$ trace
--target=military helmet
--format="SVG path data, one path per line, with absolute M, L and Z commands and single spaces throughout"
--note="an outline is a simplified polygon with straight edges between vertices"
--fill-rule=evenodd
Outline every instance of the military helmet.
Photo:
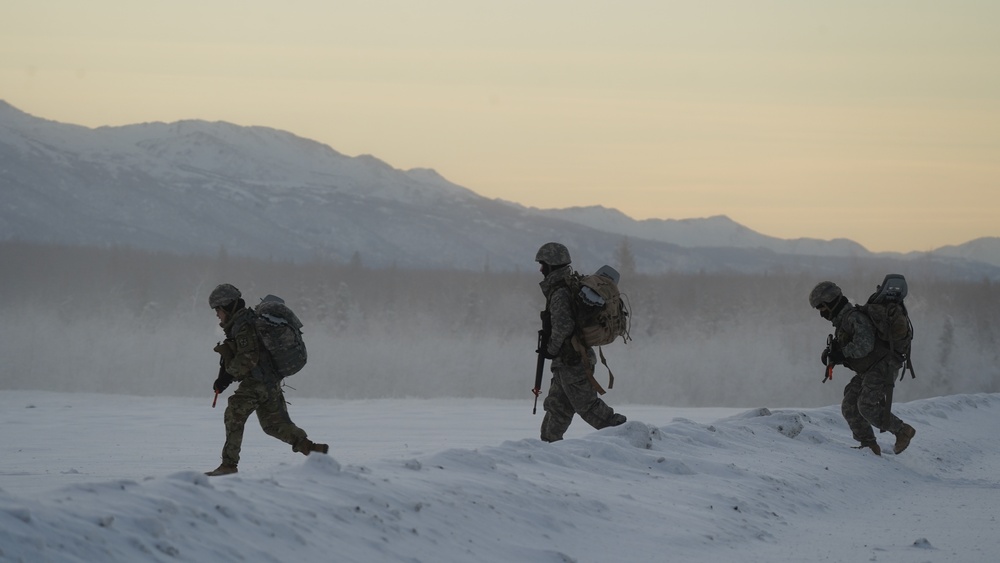
M 841 290 L 835 283 L 828 281 L 823 281 L 816 285 L 811 292 L 809 296 L 809 303 L 812 308 L 818 308 L 822 305 L 832 303 L 840 298 L 843 294 Z
M 225 283 L 217 286 L 211 293 L 209 297 L 209 303 L 211 308 L 226 307 L 242 297 L 240 292 L 235 286 Z
M 555 242 L 549 242 L 542 245 L 536 254 L 535 261 L 552 266 L 557 266 L 566 265 L 571 263 L 571 258 L 568 249 L 562 244 Z

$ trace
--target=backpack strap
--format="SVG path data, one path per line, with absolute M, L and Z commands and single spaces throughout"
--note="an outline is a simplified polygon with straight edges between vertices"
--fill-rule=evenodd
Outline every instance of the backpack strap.
M 589 377 L 591 384 L 595 389 L 599 395 L 604 395 L 606 392 L 603 387 L 599 384 L 594 376 L 593 368 L 589 372 Z
M 902 370 L 900 374 L 899 381 L 902 381 L 905 376 L 906 372 L 909 371 L 911 376 L 911 379 L 915 379 L 915 374 L 912 362 L 909 354 L 907 354 L 905 358 L 905 362 Z
M 599 351 L 599 355 L 602 363 L 609 372 L 609 380 L 608 389 L 612 389 L 614 384 L 614 376 L 609 366 L 603 353 L 602 347 L 598 347 Z
M 900 375 L 900 382 L 904 378 L 907 370 L 909 370 L 912 379 L 915 379 L 915 374 L 911 358 L 912 349 L 908 351 L 905 357 L 905 361 L 904 368 Z M 900 306 L 907 318 L 908 324 L 908 330 L 911 336 L 913 333 L 913 328 L 912 321 L 910 320 L 908 312 L 904 304 L 900 303 Z
M 587 347 L 582 342 L 582 338 L 578 333 L 578 331 L 574 331 L 574 333 L 570 338 L 571 345 L 580 357 L 582 362 L 586 362 L 587 366 L 587 374 L 590 382 L 599 395 L 603 395 L 607 392 L 597 381 L 594 375 L 594 371 L 595 365 L 590 363 L 589 355 L 587 353 Z M 600 358 L 604 361 L 603 353 Z M 611 381 L 613 382 L 613 377 Z

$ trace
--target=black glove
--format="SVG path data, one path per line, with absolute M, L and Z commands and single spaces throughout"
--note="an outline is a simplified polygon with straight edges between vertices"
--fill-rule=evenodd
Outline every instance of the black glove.
M 234 380 L 232 376 L 224 371 L 224 369 L 220 369 L 219 375 L 213 384 L 213 390 L 218 393 L 222 393 Z
M 845 357 L 839 343 L 835 340 L 828 349 L 824 349 L 821 358 L 823 365 L 829 365 L 830 362 L 834 365 L 839 365 L 843 363 Z

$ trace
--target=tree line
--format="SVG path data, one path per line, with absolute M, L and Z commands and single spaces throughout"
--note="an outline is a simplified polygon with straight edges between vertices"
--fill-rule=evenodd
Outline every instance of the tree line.
M 537 272 L 456 271 L 365 268 L 360 256 L 345 264 L 328 262 L 296 263 L 231 256 L 222 249 L 214 256 L 185 256 L 119 247 L 72 247 L 10 241 L 0 243 L 0 337 L 0 387 L 149 394 L 198 395 L 205 393 L 214 377 L 212 346 L 222 336 L 206 298 L 218 282 L 239 286 L 250 306 L 269 293 L 283 297 L 304 322 L 311 363 L 289 383 L 305 394 L 347 398 L 453 396 L 523 399 L 531 384 L 539 309 L 544 306 Z M 820 279 L 805 273 L 762 275 L 732 274 L 636 274 L 634 264 L 624 263 L 621 287 L 633 310 L 630 344 L 615 343 L 605 349 L 617 379 L 613 400 L 691 406 L 819 405 L 840 402 L 837 392 L 819 383 L 823 372 L 818 357 L 831 326 L 808 307 L 807 294 Z M 897 384 L 897 401 L 944 394 L 1000 391 L 1000 303 L 992 280 L 963 281 L 905 272 L 911 288 L 907 303 L 915 324 L 914 359 L 918 380 Z M 857 268 L 834 280 L 854 302 L 863 301 L 887 272 Z M 837 387 L 846 382 L 846 368 L 834 373 Z M 574 266 L 584 271 L 594 271 L 600 264 Z

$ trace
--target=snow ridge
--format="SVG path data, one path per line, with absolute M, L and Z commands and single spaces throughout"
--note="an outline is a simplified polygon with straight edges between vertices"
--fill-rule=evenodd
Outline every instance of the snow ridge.
M 32 500 L 0 492 L 0 559 L 63 561 L 247 561 L 327 558 L 332 554 L 342 561 L 727 561 L 914 561 L 984 561 L 1000 546 L 994 528 L 1000 485 L 993 469 L 1000 456 L 1000 438 L 990 429 L 1000 409 L 1000 395 L 979 394 L 934 398 L 896 406 L 898 414 L 918 429 L 910 450 L 896 457 L 886 442 L 882 458 L 855 449 L 837 406 L 814 409 L 753 409 L 707 424 L 679 418 L 664 425 L 635 421 L 554 444 L 526 438 L 473 449 L 447 449 L 410 459 L 341 466 L 336 457 L 316 455 L 281 468 L 210 479 L 198 472 L 184 471 L 143 481 L 125 480 L 70 486 Z

